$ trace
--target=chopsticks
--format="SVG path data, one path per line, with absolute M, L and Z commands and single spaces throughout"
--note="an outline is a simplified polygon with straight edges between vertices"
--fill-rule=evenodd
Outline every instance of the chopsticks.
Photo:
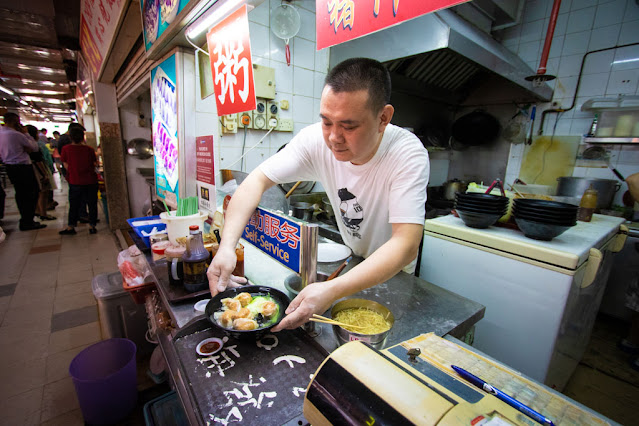
M 352 258 L 352 256 L 349 256 L 325 281 L 329 281 L 333 279 L 338 276 L 347 265 L 350 261 Z
M 333 320 L 329 318 L 321 316 L 322 315 L 313 314 L 313 317 L 308 320 L 315 322 L 328 324 L 335 325 L 343 327 L 362 328 L 366 328 L 363 326 L 357 326 L 348 324 Z

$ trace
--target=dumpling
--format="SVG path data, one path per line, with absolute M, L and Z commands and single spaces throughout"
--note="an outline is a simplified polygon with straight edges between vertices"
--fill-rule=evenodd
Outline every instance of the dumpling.
M 252 297 L 249 293 L 245 292 L 238 294 L 235 298 L 235 299 L 240 301 L 242 307 L 246 307 L 252 301 Z
M 233 326 L 233 321 L 237 312 L 229 310 L 227 310 L 220 315 L 219 320 L 220 325 L 225 328 L 232 328 Z
M 250 310 L 247 308 L 242 308 L 235 314 L 235 318 L 252 318 L 252 314 Z
M 226 298 L 221 300 L 221 301 L 223 305 L 227 310 L 238 311 L 240 310 L 242 306 L 239 300 L 238 300 L 231 298 Z
M 257 322 L 251 319 L 243 318 L 238 318 L 233 321 L 233 328 L 237 330 L 253 330 L 257 328 Z
M 269 317 L 276 313 L 277 309 L 277 305 L 272 301 L 267 301 L 262 305 L 261 310 L 261 314 L 266 317 Z

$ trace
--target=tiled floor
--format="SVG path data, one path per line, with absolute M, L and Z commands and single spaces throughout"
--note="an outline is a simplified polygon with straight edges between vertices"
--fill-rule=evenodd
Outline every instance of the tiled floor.
M 18 215 L 12 187 L 7 187 L 6 212 L 1 224 L 8 237 L 0 246 L 0 425 L 80 425 L 84 424 L 68 368 L 71 361 L 82 349 L 101 339 L 96 302 L 92 292 L 91 281 L 95 275 L 116 270 L 117 243 L 115 237 L 108 229 L 103 214 L 97 227 L 99 232 L 93 236 L 88 233 L 88 225 L 78 225 L 76 236 L 59 236 L 58 231 L 66 225 L 67 209 L 67 187 L 63 183 L 53 196 L 60 203 L 55 210 L 48 212 L 58 220 L 45 222 L 48 226 L 42 230 L 23 232 L 18 230 Z
M 58 231 L 64 227 L 67 207 L 66 185 L 60 185 L 63 189 L 55 191 L 55 199 L 60 203 L 53 214 L 59 219 L 47 223 L 48 227 L 38 231 L 21 232 L 17 230 L 18 215 L 12 188 L 8 187 L 5 216 L 0 222 L 8 236 L 0 246 L 0 425 L 84 425 L 68 367 L 71 361 L 81 350 L 101 339 L 98 313 L 91 286 L 93 276 L 115 271 L 118 246 L 115 237 L 107 228 L 103 214 L 96 235 L 89 235 L 87 225 L 79 225 L 76 236 L 59 236 Z M 625 425 L 639 424 L 639 374 L 628 367 L 629 356 L 616 349 L 615 344 L 625 333 L 626 325 L 610 318 L 599 317 L 587 353 L 564 391 L 568 396 Z M 145 425 L 141 407 L 144 402 L 169 390 L 166 385 L 152 387 L 141 385 L 145 378 L 145 369 L 138 366 L 139 388 L 146 389 L 140 393 L 138 408 L 123 424 Z

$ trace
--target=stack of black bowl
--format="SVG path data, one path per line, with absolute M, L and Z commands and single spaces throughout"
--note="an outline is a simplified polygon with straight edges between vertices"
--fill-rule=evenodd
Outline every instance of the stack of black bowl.
M 498 196 L 480 193 L 457 193 L 455 199 L 455 209 L 462 220 L 467 226 L 475 228 L 486 228 L 492 225 L 507 212 L 509 200 L 507 197 Z
M 549 241 L 561 234 L 576 224 L 578 206 L 570 204 L 552 201 L 533 199 L 514 199 L 512 212 L 518 226 L 525 236 L 535 239 Z

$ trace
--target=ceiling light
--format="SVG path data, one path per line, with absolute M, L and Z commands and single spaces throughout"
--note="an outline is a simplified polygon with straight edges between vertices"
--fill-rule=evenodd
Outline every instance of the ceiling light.
M 16 90 L 20 93 L 23 93 L 41 95 L 51 95 L 66 94 L 70 91 L 66 90 L 62 91 L 54 90 L 42 90 L 27 88 L 19 88 Z
M 0 85 L 0 91 L 4 92 L 10 95 L 14 95 L 15 93 L 11 90 L 2 85 Z
M 611 63 L 613 64 L 613 65 L 625 63 L 634 62 L 639 61 L 639 58 L 633 58 L 631 59 L 618 60 Z
M 28 103 L 22 99 L 19 100 L 20 104 L 24 105 L 28 105 Z
M 187 29 L 185 33 L 188 38 L 193 39 L 199 36 L 202 32 L 206 32 L 220 21 L 226 17 L 240 6 L 246 2 L 246 0 L 230 0 L 223 2 L 218 0 L 205 12 L 192 23 Z M 249 11 L 253 9 L 254 5 L 248 5 Z

